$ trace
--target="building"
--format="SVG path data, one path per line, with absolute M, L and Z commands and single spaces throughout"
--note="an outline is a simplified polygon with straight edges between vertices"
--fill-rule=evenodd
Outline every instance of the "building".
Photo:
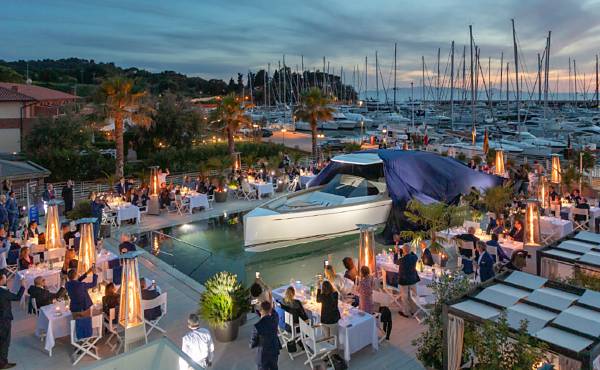
M 29 84 L 23 84 L 0 82 L 0 152 L 5 152 L 9 153 L 21 151 L 21 142 L 24 136 L 30 131 L 40 117 L 55 117 L 61 113 L 61 108 L 67 104 L 77 101 L 79 97 L 67 93 Z

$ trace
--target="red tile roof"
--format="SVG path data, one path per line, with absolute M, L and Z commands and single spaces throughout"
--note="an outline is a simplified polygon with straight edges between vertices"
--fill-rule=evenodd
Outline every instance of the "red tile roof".
M 37 101 L 67 100 L 76 100 L 80 98 L 74 95 L 55 90 L 50 89 L 43 87 L 27 84 L 21 84 L 4 82 L 0 82 L 0 88 L 8 89 L 14 92 L 18 93 L 31 98 Z
M 26 101 L 33 101 L 35 100 L 31 97 L 27 96 L 17 92 L 11 89 L 0 87 L 0 101 L 15 101 L 19 102 Z

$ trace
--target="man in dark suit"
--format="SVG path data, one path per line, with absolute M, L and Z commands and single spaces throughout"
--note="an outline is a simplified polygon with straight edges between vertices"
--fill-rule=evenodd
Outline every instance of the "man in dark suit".
M 121 254 L 132 252 L 136 251 L 136 245 L 131 242 L 131 238 L 130 234 L 126 233 L 122 233 L 120 239 L 119 250 Z
M 66 185 L 62 188 L 61 195 L 62 198 L 64 202 L 64 213 L 65 215 L 73 209 L 73 181 L 71 180 L 67 180 Z
M 39 276 L 34 279 L 34 285 L 30 286 L 27 291 L 31 298 L 31 299 L 35 299 L 37 309 L 51 304 L 53 300 L 65 295 L 66 291 L 64 287 L 62 287 L 55 293 L 51 293 L 46 287 L 46 282 L 43 276 Z M 30 300 L 31 307 L 30 308 L 30 312 L 33 307 Z
M 402 257 L 396 262 L 399 266 L 398 281 L 401 297 L 402 307 L 400 314 L 406 317 L 410 317 L 416 310 L 416 308 L 413 310 L 414 303 L 411 297 L 417 297 L 416 285 L 420 280 L 416 268 L 418 258 L 411 250 L 410 245 L 406 244 L 402 246 Z
M 115 189 L 118 195 L 124 198 L 128 191 L 130 186 L 128 182 L 127 183 L 124 177 L 121 177 L 119 181 L 115 187 Z
M 147 287 L 146 279 L 141 277 L 140 281 L 141 295 L 142 300 L 151 300 L 158 297 L 160 293 L 156 288 L 156 287 L 153 283 L 152 290 Z M 154 320 L 161 316 L 162 310 L 160 306 L 145 310 L 144 311 L 144 318 L 147 320 Z
M 477 249 L 479 253 L 479 257 L 477 263 L 478 268 L 481 282 L 484 282 L 494 277 L 495 276 L 494 269 L 494 262 L 492 256 L 486 251 L 486 245 L 482 242 L 477 243 Z
M 74 319 L 90 316 L 88 310 L 92 307 L 93 303 L 87 290 L 96 287 L 98 276 L 95 272 L 95 267 L 91 267 L 83 276 L 78 276 L 76 269 L 72 269 L 68 271 L 68 280 L 65 285 L 70 301 L 70 310 Z M 90 273 L 93 273 L 93 278 L 91 283 L 84 282 Z
M 524 238 L 524 233 L 523 224 L 521 220 L 517 219 L 514 221 L 514 225 L 513 227 L 509 233 L 510 238 L 515 241 L 519 242 L 523 242 Z
M 260 306 L 260 320 L 254 326 L 250 344 L 250 348 L 257 348 L 256 355 L 257 370 L 278 370 L 278 358 L 281 346 L 278 336 L 278 314 L 272 308 L 271 302 L 267 301 L 263 301 Z
M 20 301 L 21 298 L 25 290 L 25 279 L 23 279 L 22 284 L 17 294 L 11 293 L 6 286 L 7 280 L 6 275 L 0 273 L 0 369 L 7 369 L 15 367 L 17 364 L 8 362 L 8 355 L 11 338 L 11 324 L 13 319 L 12 310 L 12 301 Z

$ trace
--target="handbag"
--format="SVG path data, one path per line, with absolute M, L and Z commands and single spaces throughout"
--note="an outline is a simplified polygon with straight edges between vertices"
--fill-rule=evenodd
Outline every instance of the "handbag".
M 330 356 L 329 355 L 329 359 L 330 363 L 334 370 L 346 370 L 348 367 L 344 359 L 338 354 L 334 354 Z
M 294 340 L 290 341 L 289 340 L 286 344 L 286 348 L 288 352 L 289 353 L 293 353 L 297 352 L 297 348 L 296 341 Z

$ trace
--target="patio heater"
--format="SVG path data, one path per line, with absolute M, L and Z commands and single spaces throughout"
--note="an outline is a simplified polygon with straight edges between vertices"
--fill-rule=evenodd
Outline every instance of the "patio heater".
M 159 166 L 150 166 L 150 171 L 149 198 L 147 204 L 147 213 L 151 215 L 160 215 L 159 197 L 160 186 L 159 182 L 158 173 Z
M 58 211 L 58 205 L 62 203 L 62 201 L 55 200 L 51 200 L 47 203 L 48 207 L 46 217 L 46 229 L 45 231 L 46 249 L 49 250 L 63 247 L 63 239 L 61 235 L 60 226 L 59 216 Z
M 374 225 L 360 224 L 356 226 L 358 226 L 359 230 L 359 252 L 358 271 L 360 272 L 361 266 L 368 266 L 370 270 L 371 274 L 375 274 L 376 266 L 375 260 L 374 241 L 374 232 L 376 228 Z
M 524 236 L 524 245 L 539 245 L 541 239 L 540 236 L 540 203 L 536 200 L 531 199 L 527 200 L 526 207 L 525 215 Z
M 136 251 L 125 253 L 120 256 L 122 267 L 122 282 L 120 296 L 119 323 L 124 329 L 124 351 L 127 352 L 132 344 L 146 341 L 146 336 L 141 297 L 140 277 L 139 275 L 137 257 L 143 253 Z
M 551 171 L 551 182 L 556 184 L 560 184 L 561 180 L 562 171 L 561 168 L 560 159 L 558 155 L 559 154 L 552 154 Z
M 233 155 L 233 167 L 234 171 L 237 171 L 241 169 L 241 152 L 234 152 Z
M 498 176 L 504 177 L 505 173 L 505 166 L 504 153 L 503 149 L 498 149 L 496 150 L 495 159 L 495 165 L 494 174 Z
M 540 204 L 541 208 L 546 209 L 549 207 L 548 196 L 548 189 L 547 185 L 548 183 L 546 178 L 542 176 L 541 178 L 540 176 L 540 184 L 538 193 L 538 197 Z
M 96 248 L 94 240 L 93 225 L 97 219 L 95 218 L 83 218 L 76 221 L 80 228 L 80 243 L 78 257 L 77 271 L 79 275 L 82 275 L 90 269 L 96 262 Z

